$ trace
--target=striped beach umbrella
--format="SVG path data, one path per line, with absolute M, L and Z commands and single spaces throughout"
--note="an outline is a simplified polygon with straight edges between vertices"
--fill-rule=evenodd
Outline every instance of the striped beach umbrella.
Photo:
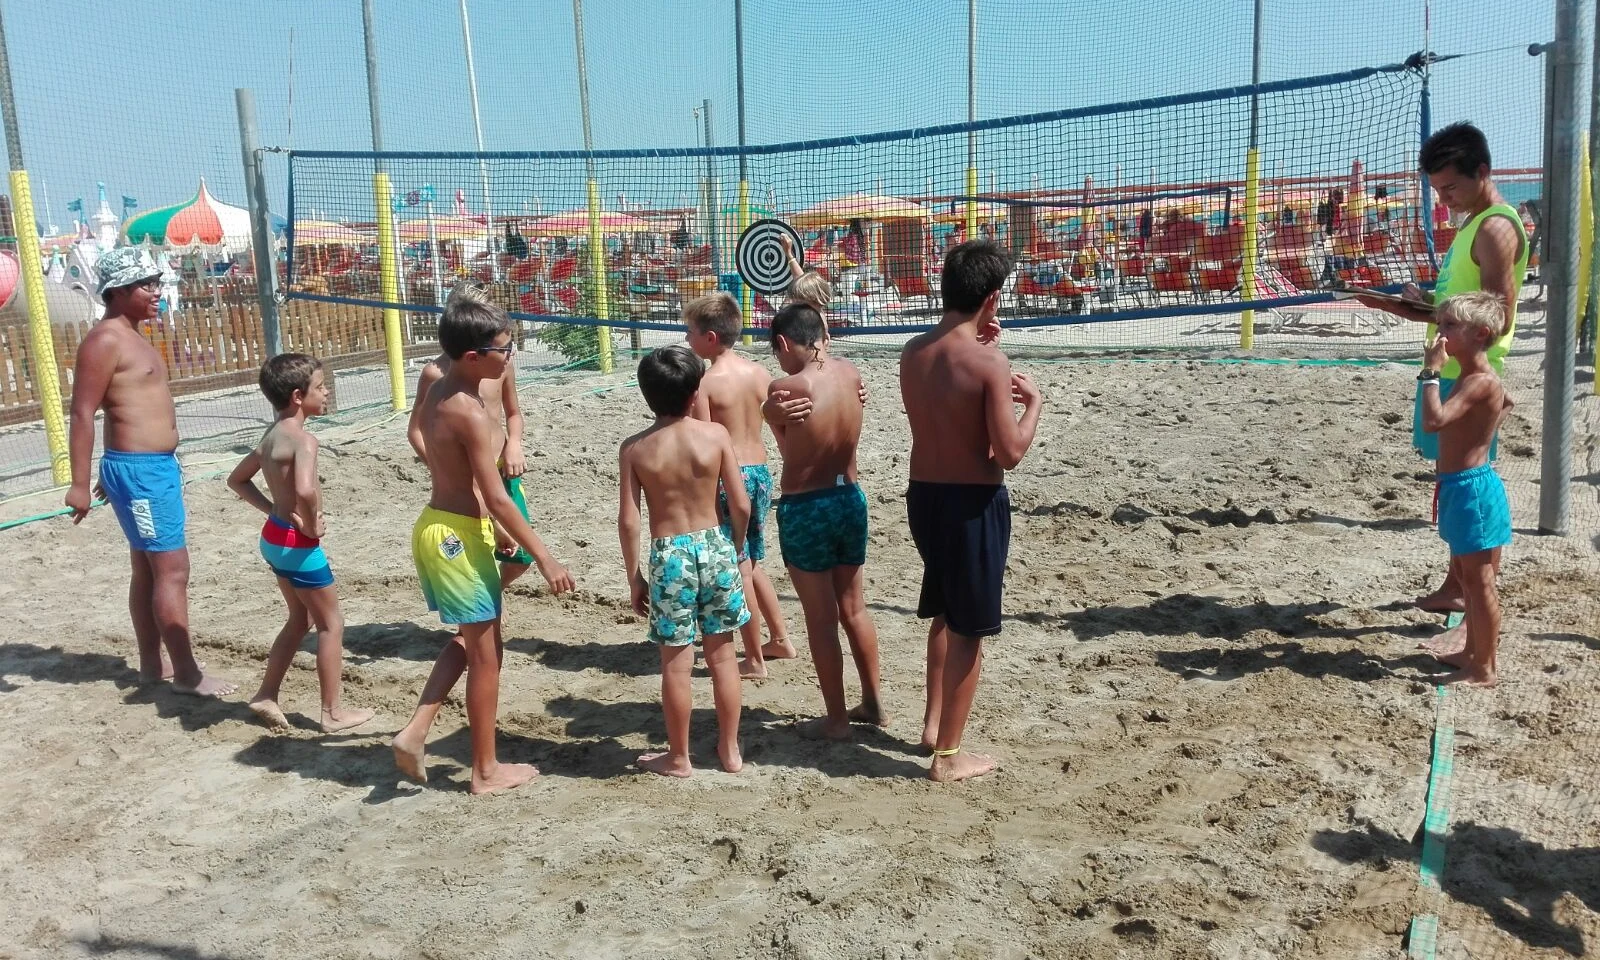
M 211 195 L 202 178 L 195 196 L 184 202 L 151 210 L 127 220 L 123 225 L 122 234 L 124 241 L 131 244 L 148 244 L 171 247 L 200 247 L 238 253 L 246 252 L 251 246 L 251 230 L 248 210 L 221 202 Z

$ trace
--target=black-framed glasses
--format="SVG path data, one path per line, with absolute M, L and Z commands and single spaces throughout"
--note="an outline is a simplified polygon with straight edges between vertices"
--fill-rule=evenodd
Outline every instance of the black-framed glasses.
M 490 346 L 477 348 L 475 352 L 482 353 L 500 353 L 509 358 L 515 353 L 516 349 L 515 344 L 503 346 Z
M 156 276 L 147 279 L 134 284 L 132 286 L 149 291 L 159 290 L 162 285 L 162 277 Z

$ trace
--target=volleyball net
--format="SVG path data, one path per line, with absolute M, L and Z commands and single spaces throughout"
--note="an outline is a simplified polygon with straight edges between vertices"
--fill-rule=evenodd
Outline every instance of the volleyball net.
M 646 332 L 676 333 L 684 301 L 718 288 L 740 297 L 750 329 L 767 324 L 784 297 L 754 288 L 735 266 L 739 235 L 754 220 L 780 219 L 798 230 L 804 264 L 829 278 L 836 294 L 828 318 L 836 336 L 889 344 L 938 320 L 941 256 L 961 239 L 988 237 L 1010 249 L 1019 263 L 1000 306 L 1010 344 L 1062 349 L 1282 347 L 1373 354 L 1416 352 L 1418 331 L 1332 293 L 1343 285 L 1386 287 L 1431 279 L 1430 224 L 1416 172 L 1421 77 L 1397 65 L 1277 82 L 934 127 L 772 145 L 584 151 L 440 152 L 295 151 L 289 154 L 288 298 L 390 308 L 412 340 L 427 337 L 449 288 L 470 278 L 528 324 L 631 330 L 635 346 Z

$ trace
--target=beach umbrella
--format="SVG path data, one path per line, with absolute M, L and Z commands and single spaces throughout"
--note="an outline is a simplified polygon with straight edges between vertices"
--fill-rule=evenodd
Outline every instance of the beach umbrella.
M 220 248 L 232 253 L 241 253 L 248 250 L 252 242 L 249 210 L 221 202 L 211 195 L 202 178 L 195 196 L 185 202 L 151 210 L 127 220 L 123 225 L 122 238 L 129 244 L 147 243 L 159 246 Z
M 405 243 L 416 243 L 432 240 L 441 241 L 485 241 L 487 227 L 481 218 L 457 216 L 440 217 L 406 220 L 398 225 L 399 239 Z M 300 236 L 297 229 L 296 240 Z
M 847 224 L 853 220 L 879 221 L 897 219 L 924 219 L 928 210 L 922 205 L 912 200 L 891 196 L 859 193 L 825 201 L 792 216 L 788 221 L 797 228 L 812 228 Z
M 356 246 L 375 242 L 375 235 L 360 232 L 346 224 L 329 221 L 308 220 L 299 222 L 295 225 L 294 242 L 296 246 L 328 244 Z
M 585 209 L 577 209 L 540 218 L 529 224 L 527 233 L 538 236 L 587 236 L 590 230 L 589 212 Z M 661 227 L 641 218 L 615 211 L 601 211 L 598 219 L 601 232 L 607 235 L 661 232 Z

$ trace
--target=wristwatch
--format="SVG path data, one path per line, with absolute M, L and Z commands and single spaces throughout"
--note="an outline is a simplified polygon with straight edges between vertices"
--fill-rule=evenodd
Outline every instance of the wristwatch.
M 1424 367 L 1419 373 L 1416 379 L 1420 382 L 1423 381 L 1438 381 L 1440 378 L 1440 371 L 1433 369 Z

